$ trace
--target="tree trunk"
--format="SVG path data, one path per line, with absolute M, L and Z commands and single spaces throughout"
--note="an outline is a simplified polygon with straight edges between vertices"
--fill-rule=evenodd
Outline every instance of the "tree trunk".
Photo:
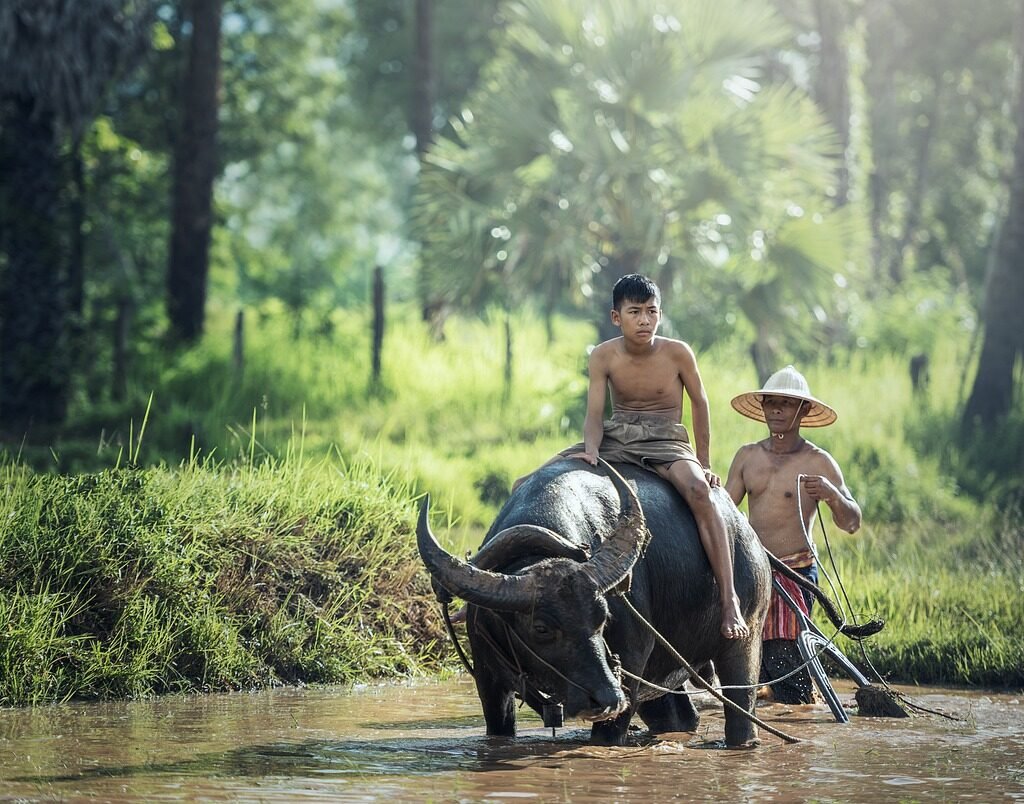
M 68 271 L 68 304 L 75 329 L 81 329 L 81 322 L 84 311 L 84 285 L 85 273 L 84 264 L 85 256 L 86 188 L 84 167 L 81 151 L 82 141 L 81 136 L 75 136 L 70 155 L 71 165 L 72 191 L 69 207 L 70 249 Z
M 217 171 L 218 96 L 220 65 L 220 37 L 223 0 L 193 0 L 191 7 L 192 34 L 182 96 L 181 123 L 174 151 L 174 177 L 172 207 L 172 225 L 167 282 L 167 307 L 173 338 L 185 342 L 196 341 L 203 332 L 211 234 L 213 222 L 213 186 Z
M 134 309 L 134 302 L 128 297 L 118 299 L 117 313 L 114 325 L 113 338 L 113 368 L 111 394 L 113 400 L 120 402 L 127 398 L 128 357 L 129 351 L 130 332 Z
M 411 114 L 411 126 L 415 137 L 417 154 L 421 159 L 433 139 L 434 72 L 432 47 L 433 27 L 433 0 L 415 0 L 415 39 L 414 81 Z
M 861 12 L 865 21 L 865 46 L 867 63 L 872 66 L 864 72 L 864 91 L 871 100 L 867 105 L 868 125 L 872 167 L 868 182 L 872 272 L 875 280 L 866 290 L 867 298 L 873 298 L 887 285 L 888 267 L 885 230 L 889 215 L 889 201 L 891 189 L 892 150 L 888 145 L 898 105 L 889 68 L 891 57 L 896 48 L 894 44 L 895 33 L 885 7 L 876 3 L 867 3 Z
M 421 161 L 432 140 L 433 134 L 432 125 L 434 94 L 434 73 L 432 44 L 433 32 L 433 0 L 415 0 L 415 53 L 413 67 L 414 71 L 411 104 L 409 111 L 410 126 L 414 135 L 417 156 Z M 439 340 L 443 339 L 444 314 L 443 307 L 433 296 L 427 269 L 423 262 L 421 248 L 421 262 L 417 279 L 417 286 L 422 320 L 430 326 L 432 332 L 441 333 Z
M 503 403 L 507 403 L 511 399 L 514 374 L 513 362 L 514 358 L 513 339 L 513 331 L 511 321 L 511 315 L 510 311 L 506 310 L 504 320 L 505 350 L 505 357 L 503 379 Z
M 62 184 L 55 115 L 37 108 L 32 97 L 18 96 L 0 99 L 0 177 L 0 307 L 0 428 L 9 433 L 22 435 L 32 423 L 46 425 L 62 423 L 66 412 L 70 366 L 67 345 L 67 293 L 62 238 L 58 231 L 59 201 Z
M 904 278 L 904 264 L 907 252 L 920 224 L 928 182 L 932 148 L 937 133 L 939 113 L 942 107 L 943 84 L 940 76 L 932 75 L 930 82 L 933 91 L 928 110 L 922 114 L 925 122 L 923 130 L 919 132 L 916 148 L 914 166 L 914 183 L 907 200 L 907 214 L 890 263 L 889 275 L 893 282 L 899 284 Z
M 1020 323 L 1021 312 L 1024 308 L 1024 71 L 1018 71 L 1016 120 L 1017 130 L 1008 209 L 999 238 L 995 262 L 987 283 L 983 317 L 985 333 L 975 380 L 963 414 L 963 428 L 969 432 L 976 425 L 989 430 L 1012 409 L 1014 393 L 1014 370 L 1018 360 L 1024 357 L 1024 330 Z M 1024 62 L 1024 2 L 1021 1 L 1017 44 L 1018 62 Z
M 842 152 L 837 174 L 836 204 L 841 207 L 847 203 L 849 195 L 849 184 L 848 151 L 850 143 L 850 123 L 849 70 L 844 39 L 845 23 L 840 5 L 834 0 L 815 0 L 814 9 L 820 41 L 818 70 L 815 79 L 814 93 L 816 101 L 839 136 Z

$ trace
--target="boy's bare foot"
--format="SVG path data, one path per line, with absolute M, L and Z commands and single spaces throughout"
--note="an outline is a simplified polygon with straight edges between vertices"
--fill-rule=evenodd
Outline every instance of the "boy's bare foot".
M 722 635 L 729 639 L 746 639 L 750 634 L 750 630 L 744 619 L 740 610 L 738 599 L 734 597 L 729 603 L 723 603 L 723 616 L 721 628 Z

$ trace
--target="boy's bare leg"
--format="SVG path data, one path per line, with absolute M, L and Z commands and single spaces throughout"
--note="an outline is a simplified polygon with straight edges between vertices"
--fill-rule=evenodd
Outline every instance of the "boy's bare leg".
M 659 474 L 668 479 L 685 499 L 694 515 L 703 547 L 707 555 L 721 594 L 722 619 L 721 632 L 726 638 L 739 639 L 749 637 L 750 631 L 740 610 L 740 603 L 734 589 L 733 560 L 723 520 L 710 498 L 710 488 L 702 472 L 696 463 L 686 460 L 679 460 L 669 465 L 660 465 L 655 467 Z

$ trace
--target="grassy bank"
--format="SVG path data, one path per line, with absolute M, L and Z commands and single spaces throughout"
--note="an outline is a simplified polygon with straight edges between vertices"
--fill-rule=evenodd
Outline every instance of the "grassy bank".
M 226 466 L 187 464 L 178 469 L 113 470 L 83 475 L 35 474 L 9 464 L 1 469 L 5 493 L 0 512 L 0 705 L 37 703 L 72 698 L 133 697 L 173 691 L 244 689 L 281 683 L 339 682 L 437 671 L 439 622 L 430 608 L 430 587 L 421 572 L 410 528 L 414 513 L 409 488 L 386 479 L 370 464 L 308 463 L 296 459 L 287 463 Z
M 413 497 L 427 491 L 453 527 L 438 529 L 449 550 L 474 549 L 515 479 L 580 437 L 586 383 L 583 373 L 592 327 L 559 320 L 550 341 L 541 322 L 526 312 L 513 317 L 513 384 L 503 386 L 505 347 L 501 321 L 451 320 L 445 342 L 431 341 L 411 311 L 390 319 L 381 385 L 369 383 L 369 322 L 359 314 L 340 315 L 332 331 L 292 340 L 290 323 L 279 316 L 251 317 L 241 372 L 232 364 L 229 315 L 217 319 L 203 344 L 168 361 L 155 355 L 137 366 L 129 402 L 117 406 L 79 398 L 67 429 L 8 445 L 0 526 L 0 591 L 7 634 L 0 686 L 6 701 L 48 700 L 73 695 L 134 695 L 173 689 L 244 687 L 279 681 L 326 681 L 426 671 L 452 659 L 439 637 L 412 540 Z M 835 355 L 829 363 L 802 366 L 814 392 L 841 411 L 834 426 L 805 434 L 836 457 L 865 512 L 864 530 L 851 538 L 827 524 L 843 580 L 856 613 L 886 618 L 888 628 L 867 644 L 868 657 L 890 680 L 1024 687 L 1024 626 L 1012 607 L 1023 591 L 1024 518 L 1020 513 L 1020 448 L 1024 416 L 1011 417 L 1001 432 L 963 452 L 953 436 L 970 357 L 969 342 L 951 337 L 933 344 L 931 384 L 924 393 L 912 394 L 904 356 L 867 351 Z M 724 345 L 698 356 L 712 406 L 712 462 L 723 477 L 738 446 L 763 437 L 763 427 L 732 412 L 728 400 L 759 385 L 741 347 Z

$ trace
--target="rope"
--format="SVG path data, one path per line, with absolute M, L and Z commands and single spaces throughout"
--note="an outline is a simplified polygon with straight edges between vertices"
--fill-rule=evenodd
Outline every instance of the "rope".
M 623 595 L 621 599 L 630 612 L 653 634 L 656 639 L 691 676 L 690 680 L 697 686 L 708 692 L 725 706 L 738 713 L 766 731 L 789 743 L 802 742 L 797 738 L 793 737 L 769 725 L 719 692 L 710 684 L 701 677 L 685 658 L 681 656 L 665 637 L 633 607 L 627 596 Z
M 441 607 L 446 629 L 458 655 L 461 662 L 471 676 L 475 678 L 475 671 L 473 667 L 470 663 L 456 635 L 449 615 L 448 604 L 444 603 Z
M 907 696 L 891 687 L 869 659 L 862 639 L 856 639 L 857 644 L 864 662 L 880 685 L 895 699 L 903 705 L 918 712 L 936 715 L 955 721 L 962 721 L 963 719 L 938 710 L 929 709 L 914 702 Z M 845 619 L 847 610 L 854 625 L 859 624 L 836 564 L 830 541 L 820 511 L 820 501 L 816 501 L 815 511 L 829 557 L 829 561 L 835 574 L 846 609 L 843 613 Z M 818 557 L 817 549 L 806 528 L 800 495 L 800 479 L 805 476 L 801 474 L 797 479 L 797 496 L 801 525 L 806 540 L 813 554 Z M 819 567 L 828 581 L 834 597 L 839 597 L 831 577 L 819 563 Z

